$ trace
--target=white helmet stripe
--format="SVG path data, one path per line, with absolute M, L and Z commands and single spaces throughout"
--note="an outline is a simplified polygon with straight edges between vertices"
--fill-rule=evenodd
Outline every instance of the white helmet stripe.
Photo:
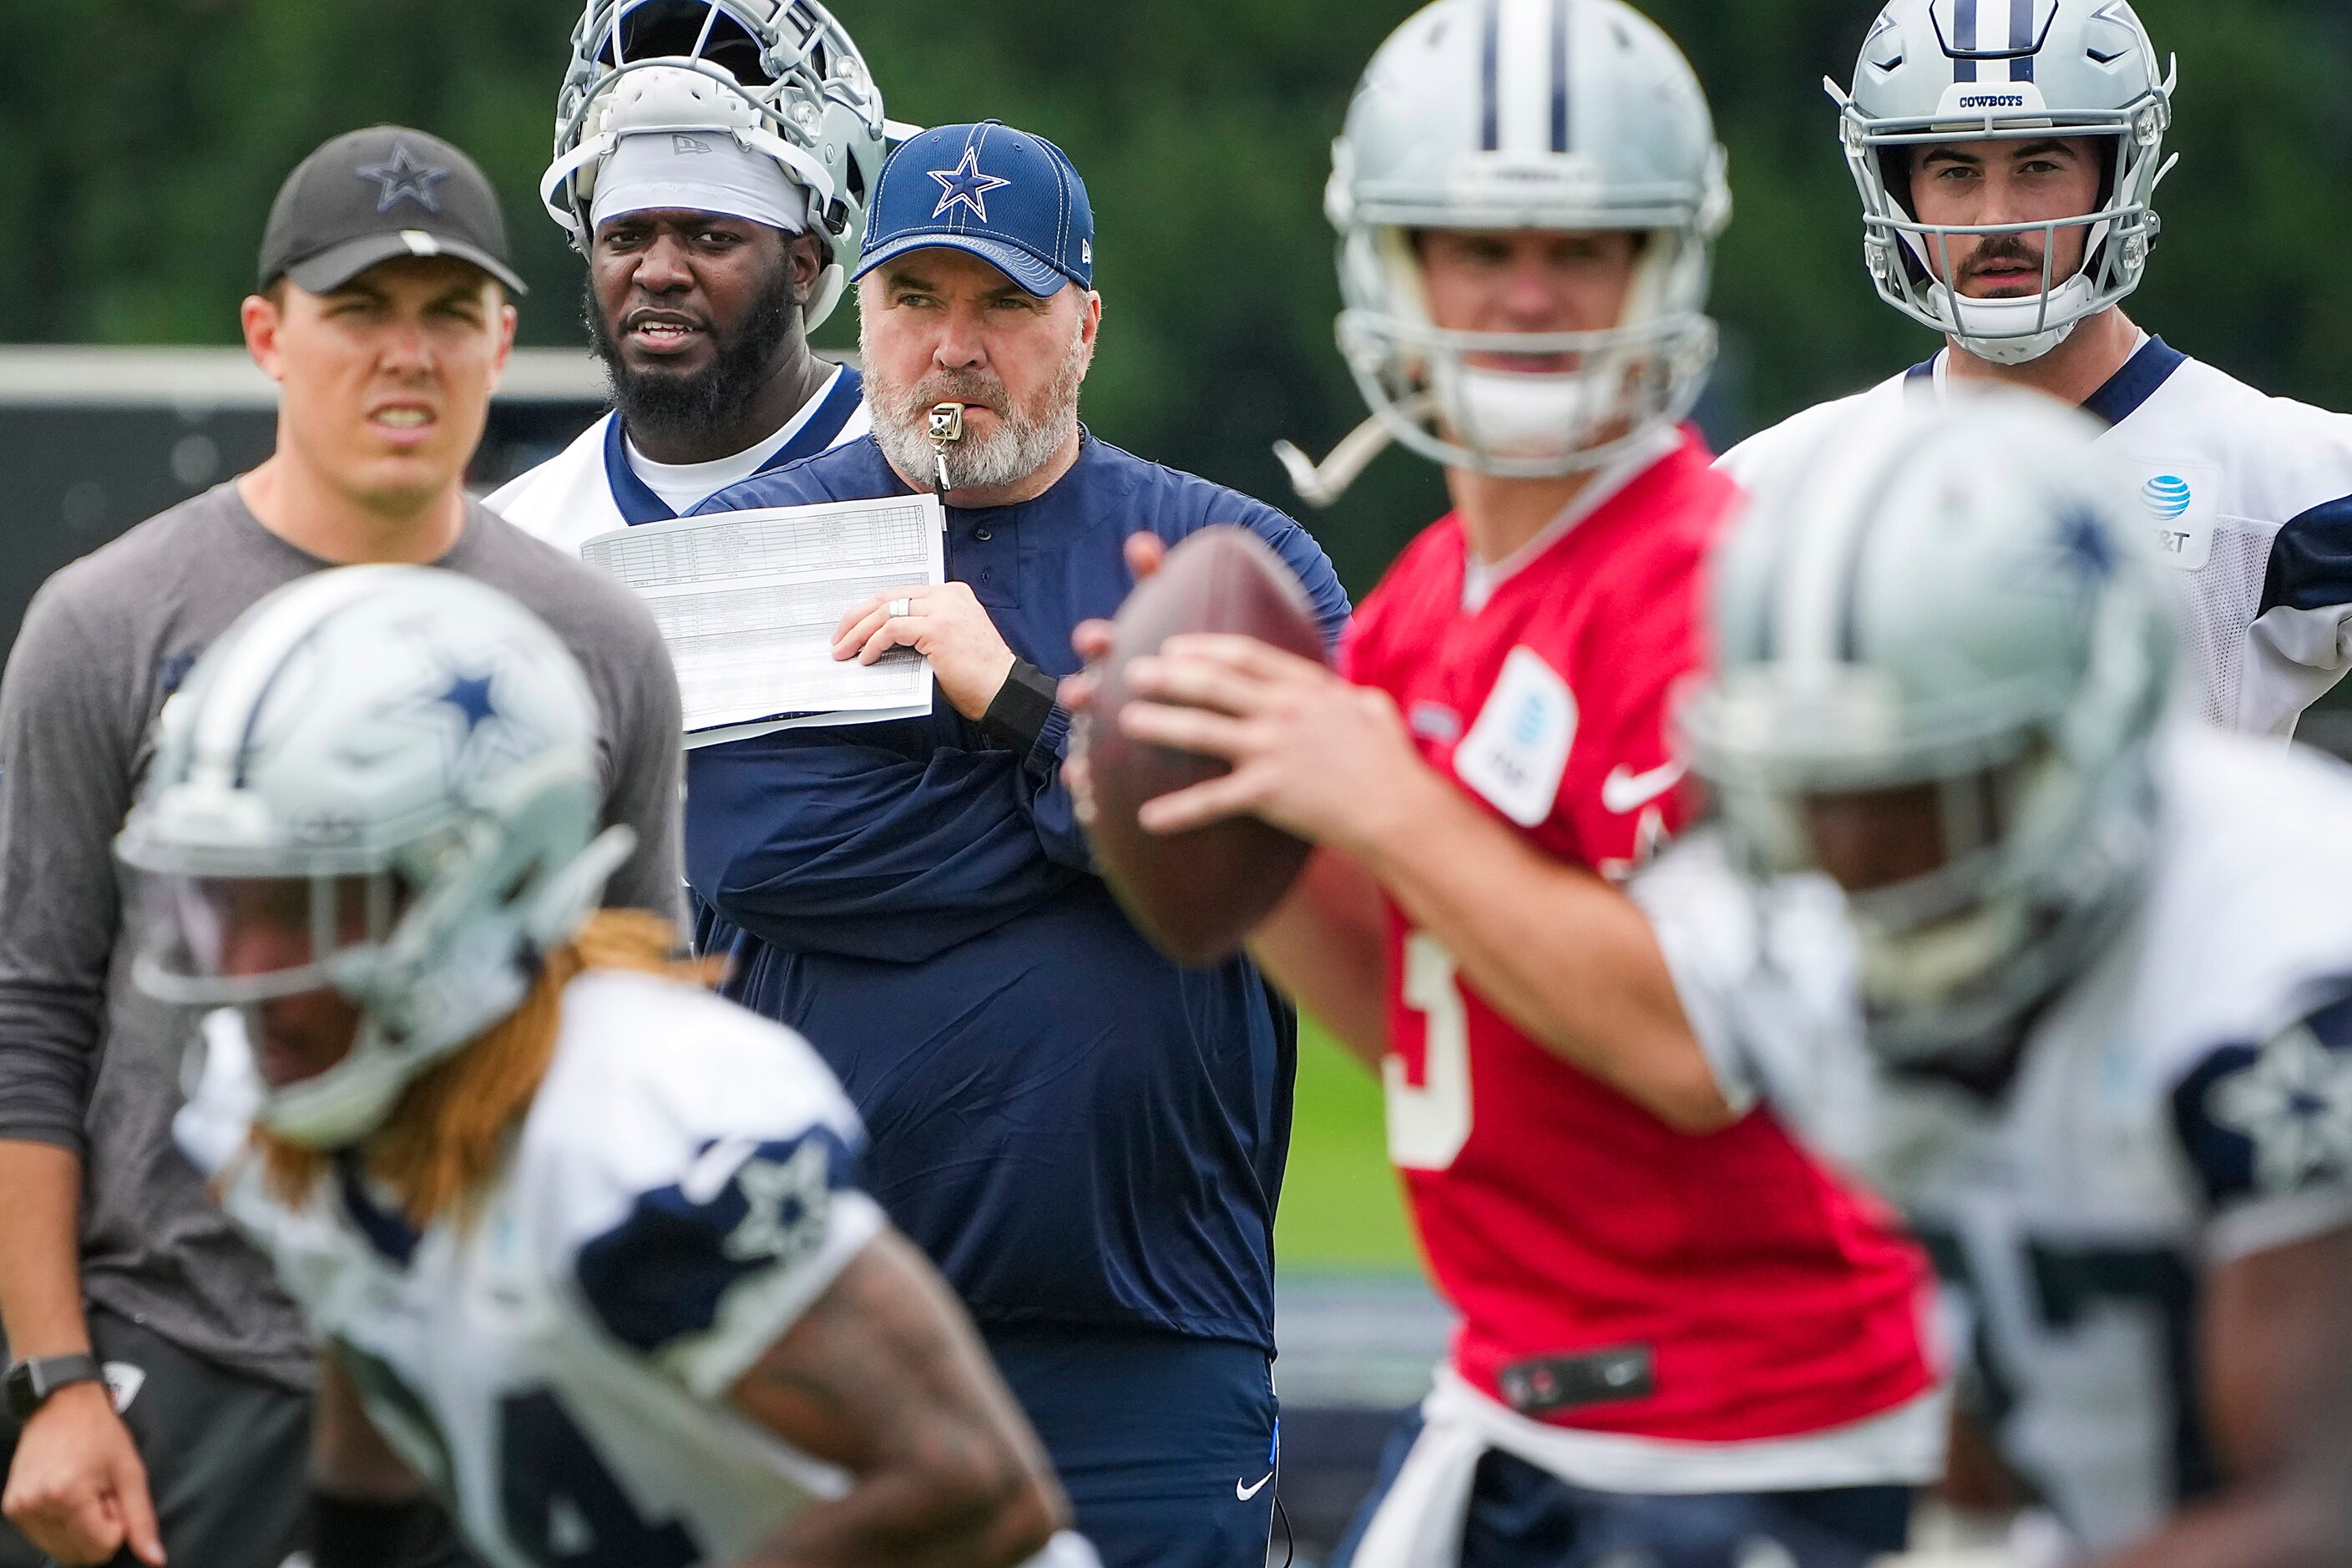
M 1768 651 L 1772 659 L 1798 668 L 1822 669 L 1857 658 L 1857 590 L 1872 521 L 1885 510 L 1885 495 L 1901 480 L 1909 455 L 1900 451 L 1883 453 L 1876 464 L 1835 463 L 1827 442 L 1816 458 L 1830 471 L 1815 494 L 1813 510 L 1825 521 L 1799 531 L 1786 558 Z
M 1496 135 L 1488 150 L 1531 157 L 1566 151 L 1567 41 L 1575 0 L 1499 0 L 1492 12 L 1496 20 L 1489 37 L 1496 54 L 1485 69 L 1496 84 Z
M 212 775 L 216 783 L 241 787 L 242 761 L 268 696 L 297 653 L 316 635 L 330 611 L 382 591 L 383 584 L 371 574 L 331 574 L 331 587 L 322 586 L 309 597 L 309 605 L 298 602 L 259 618 L 239 635 L 227 662 L 211 681 L 199 714 L 190 775 Z

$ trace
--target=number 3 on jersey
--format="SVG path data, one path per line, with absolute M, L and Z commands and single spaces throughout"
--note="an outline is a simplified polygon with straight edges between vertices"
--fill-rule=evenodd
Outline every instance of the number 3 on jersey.
M 1419 1086 L 1408 1081 L 1405 1061 L 1392 1051 L 1382 1062 L 1390 1155 L 1393 1165 L 1405 1170 L 1441 1171 L 1450 1167 L 1468 1140 L 1473 1123 L 1467 1016 L 1454 956 L 1431 937 L 1413 931 L 1404 942 L 1403 1005 L 1422 1016 L 1423 1026 L 1423 1064 Z

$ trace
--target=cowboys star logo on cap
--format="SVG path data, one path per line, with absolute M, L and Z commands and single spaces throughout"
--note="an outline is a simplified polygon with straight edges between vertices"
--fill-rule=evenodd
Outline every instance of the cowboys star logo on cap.
M 429 212 L 439 213 L 441 205 L 432 187 L 451 175 L 452 170 L 436 166 L 417 158 L 405 141 L 396 141 L 389 160 L 362 167 L 355 172 L 362 178 L 378 183 L 383 187 L 376 211 L 387 212 L 403 200 L 415 200 Z
M 939 217 L 959 204 L 968 207 L 982 224 L 989 221 L 984 197 L 991 192 L 1009 186 L 1013 181 L 983 174 L 979 170 L 977 148 L 966 147 L 961 163 L 953 170 L 930 171 L 929 175 L 941 185 L 943 194 L 931 216 Z

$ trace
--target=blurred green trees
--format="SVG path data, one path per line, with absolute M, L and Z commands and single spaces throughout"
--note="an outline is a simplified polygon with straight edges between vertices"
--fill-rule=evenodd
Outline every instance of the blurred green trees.
M 1320 199 L 1329 145 L 1358 70 L 1411 0 L 965 0 L 957 5 L 837 0 L 901 119 L 930 123 L 994 115 L 1057 140 L 1087 177 L 1097 212 L 1108 330 L 1087 409 L 1096 430 L 1139 451 L 1287 502 L 1268 444 L 1284 434 L 1319 452 L 1361 415 L 1330 338 L 1338 301 Z M 11 35 L 48 66 L 15 72 L 0 113 L 0 213 L 16 261 L 14 288 L 0 292 L 0 341 L 228 342 L 274 187 L 299 155 L 329 134 L 382 119 L 420 124 L 472 150 L 502 186 L 531 297 L 524 311 L 526 342 L 577 342 L 578 265 L 535 203 L 573 5 L 551 0 L 51 0 Z M 2182 56 L 2177 172 L 2161 195 L 2168 235 L 2135 315 L 2180 346 L 2274 391 L 2341 406 L 2352 398 L 2352 21 L 2341 0 L 2138 0 L 2158 45 Z M 1875 302 L 1861 272 L 1858 223 L 1819 79 L 1845 79 L 1875 0 L 1648 0 L 1706 79 L 1730 147 L 1738 212 L 1719 259 L 1717 300 L 1728 346 L 1714 418 L 1728 434 L 1924 358 L 1932 340 Z M 1434 474 L 1416 459 L 1391 455 L 1318 530 L 1359 590 L 1444 500 Z

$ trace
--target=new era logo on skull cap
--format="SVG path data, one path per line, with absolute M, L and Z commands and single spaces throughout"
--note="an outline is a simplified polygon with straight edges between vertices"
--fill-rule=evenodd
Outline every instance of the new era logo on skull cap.
M 433 187 L 454 172 L 419 159 L 404 140 L 395 141 L 389 159 L 362 167 L 355 172 L 361 179 L 376 182 L 382 188 L 376 210 L 383 214 L 403 201 L 414 200 L 431 213 L 440 213 L 441 205 Z

